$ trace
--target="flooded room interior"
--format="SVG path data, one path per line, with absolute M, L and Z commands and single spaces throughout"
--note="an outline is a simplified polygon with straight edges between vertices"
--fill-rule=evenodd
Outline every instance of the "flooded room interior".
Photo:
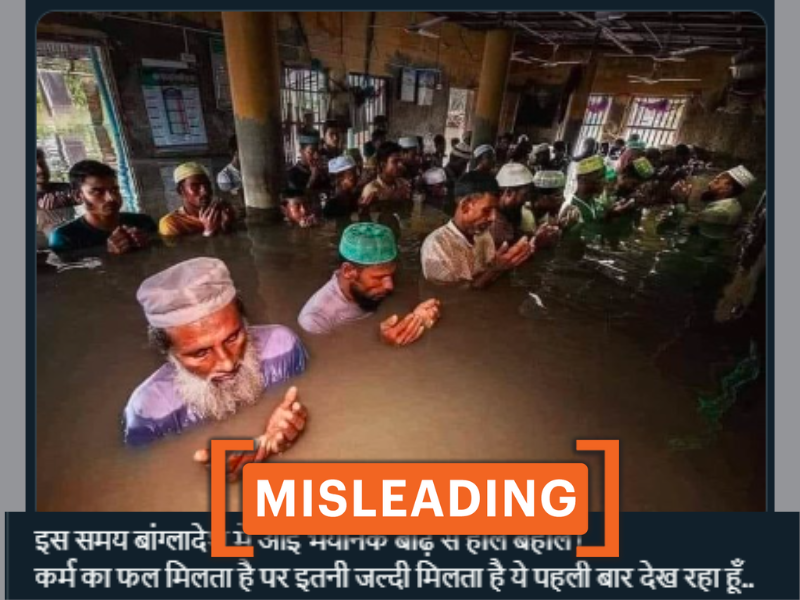
M 590 467 L 591 511 L 603 509 L 602 454 L 576 452 L 576 439 L 620 439 L 621 511 L 762 511 L 766 505 L 768 335 L 766 35 L 764 21 L 749 12 L 50 12 L 37 27 L 37 159 L 36 242 L 36 504 L 39 511 L 204 511 L 209 509 L 209 474 L 202 455 L 212 438 L 257 439 L 260 451 L 232 458 L 231 480 L 245 462 L 584 462 Z M 235 482 L 228 509 L 240 510 L 241 493 Z

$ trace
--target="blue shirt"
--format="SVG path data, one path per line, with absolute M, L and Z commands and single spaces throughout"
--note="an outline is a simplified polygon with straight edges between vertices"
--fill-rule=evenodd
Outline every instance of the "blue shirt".
M 57 252 L 70 251 L 105 245 L 112 232 L 96 228 L 88 223 L 83 216 L 55 228 L 50 234 L 49 239 L 50 248 Z M 146 215 L 137 213 L 130 213 L 120 212 L 118 224 L 133 228 L 137 228 L 149 233 L 157 233 L 157 227 L 153 219 Z

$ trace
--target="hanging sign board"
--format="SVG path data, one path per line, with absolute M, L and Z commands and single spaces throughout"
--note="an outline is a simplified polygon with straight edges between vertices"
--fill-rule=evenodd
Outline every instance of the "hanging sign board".
M 401 101 L 414 103 L 416 99 L 416 71 L 413 69 L 409 69 L 403 68 L 401 74 L 400 99 Z
M 190 70 L 146 67 L 142 67 L 142 89 L 155 146 L 159 148 L 181 146 L 207 146 L 207 137 L 205 128 L 197 73 Z

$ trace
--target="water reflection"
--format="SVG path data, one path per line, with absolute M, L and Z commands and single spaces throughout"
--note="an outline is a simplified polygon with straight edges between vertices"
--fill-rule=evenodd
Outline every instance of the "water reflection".
M 138 451 L 122 445 L 120 414 L 132 390 L 160 365 L 160 358 L 146 346 L 145 321 L 134 295 L 143 278 L 187 258 L 206 255 L 225 260 L 241 293 L 252 323 L 283 323 L 302 335 L 311 355 L 308 371 L 294 381 L 310 413 L 309 426 L 302 440 L 279 461 L 582 461 L 590 465 L 593 510 L 601 507 L 601 458 L 574 452 L 574 439 L 609 438 L 622 440 L 622 510 L 763 510 L 764 419 L 763 382 L 750 392 L 757 397 L 730 419 L 718 440 L 693 452 L 676 453 L 669 441 L 705 430 L 697 408 L 698 390 L 715 388 L 721 375 L 749 352 L 752 339 L 764 335 L 763 315 L 721 326 L 713 322 L 713 310 L 723 286 L 730 280 L 735 260 L 735 240 L 707 234 L 655 210 L 602 232 L 586 243 L 576 239 L 535 255 L 533 260 L 483 292 L 434 289 L 421 278 L 418 252 L 425 235 L 448 220 L 441 212 L 418 205 L 404 222 L 396 292 L 375 317 L 347 326 L 324 338 L 305 336 L 295 321 L 300 308 L 336 268 L 338 237 L 345 223 L 332 222 L 315 229 L 295 229 L 258 223 L 231 236 L 187 239 L 118 258 L 101 255 L 101 269 L 39 273 L 37 284 L 37 502 L 39 510 L 207 510 L 208 474 L 190 459 L 212 437 L 253 437 L 289 384 L 269 390 L 261 402 L 226 421 L 202 425 Z M 413 346 L 400 350 L 382 346 L 377 335 L 378 320 L 432 296 L 443 299 L 443 317 L 435 329 Z M 235 493 L 230 508 L 239 509 L 240 493 Z

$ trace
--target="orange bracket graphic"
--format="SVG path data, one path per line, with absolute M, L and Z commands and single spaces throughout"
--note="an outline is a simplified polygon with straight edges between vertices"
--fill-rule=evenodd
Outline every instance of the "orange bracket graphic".
M 576 440 L 576 447 L 577 451 L 604 451 L 604 510 L 605 540 L 603 546 L 577 546 L 576 553 L 577 558 L 600 557 L 619 557 L 619 516 L 620 508 L 619 489 L 620 485 L 619 468 L 619 440 Z
M 226 496 L 227 488 L 226 451 L 254 451 L 254 440 L 211 440 L 211 557 L 229 557 L 252 558 L 254 554 L 253 546 L 228 546 L 226 542 L 227 538 L 226 517 Z

